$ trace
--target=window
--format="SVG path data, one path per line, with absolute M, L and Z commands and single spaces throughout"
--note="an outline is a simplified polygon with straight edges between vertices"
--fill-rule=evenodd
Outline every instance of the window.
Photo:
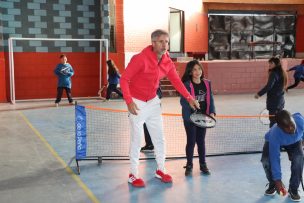
M 116 8 L 115 4 L 115 0 L 109 0 L 109 22 L 110 20 L 109 27 L 110 32 L 109 47 L 110 52 L 116 52 L 116 20 L 116 11 L 115 13 Z
M 170 43 L 169 48 L 170 52 L 183 52 L 184 50 L 184 13 L 183 11 L 171 8 L 170 9 L 169 29 L 170 41 Z
M 249 12 L 249 11 L 232 12 L 210 11 L 208 17 L 209 15 L 209 59 L 238 59 L 261 58 L 269 58 L 273 56 L 290 57 L 294 57 L 295 53 L 295 13 L 287 12 L 281 12 L 265 13 L 258 11 Z

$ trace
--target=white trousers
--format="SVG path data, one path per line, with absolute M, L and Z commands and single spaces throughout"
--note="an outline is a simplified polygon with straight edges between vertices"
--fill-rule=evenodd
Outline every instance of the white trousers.
M 147 128 L 151 137 L 152 142 L 154 146 L 156 161 L 159 169 L 165 172 L 165 150 L 166 152 L 165 146 L 165 142 L 163 130 L 163 121 L 161 113 L 161 102 L 157 95 L 156 97 L 146 102 L 133 98 L 134 102 L 140 110 L 138 110 L 138 115 L 134 115 L 129 113 L 129 120 L 131 129 L 130 152 L 129 157 L 130 155 L 130 159 L 131 165 L 130 172 L 138 178 L 138 169 L 142 136 L 143 138 L 143 124 L 146 123 Z

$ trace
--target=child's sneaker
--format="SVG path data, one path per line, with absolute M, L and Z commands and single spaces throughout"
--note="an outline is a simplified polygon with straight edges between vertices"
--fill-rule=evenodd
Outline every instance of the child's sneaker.
M 206 163 L 204 164 L 200 164 L 200 169 L 202 173 L 206 175 L 210 175 L 211 174 L 210 171 L 207 166 Z
M 186 164 L 188 165 L 184 166 L 185 170 L 185 176 L 187 176 L 191 175 L 193 167 L 193 165 L 191 164 Z
M 167 183 L 171 183 L 172 181 L 172 177 L 168 174 L 163 173 L 161 170 L 156 170 L 155 176 L 160 179 L 161 179 L 162 182 Z
M 137 187 L 145 187 L 145 185 L 144 181 L 140 178 L 136 178 L 133 174 L 129 174 L 129 177 L 128 182 L 132 184 L 132 186 Z
M 270 183 L 269 182 L 268 187 L 265 191 L 264 195 L 270 196 L 274 196 L 276 193 L 276 188 L 274 183 Z
M 299 195 L 297 190 L 292 191 L 290 188 L 288 192 L 289 194 L 289 196 L 291 200 L 297 202 L 301 201 L 301 199 L 300 195 Z

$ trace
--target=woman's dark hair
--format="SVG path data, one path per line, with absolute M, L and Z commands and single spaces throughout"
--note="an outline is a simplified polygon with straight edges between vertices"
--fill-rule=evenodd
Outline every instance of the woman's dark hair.
M 286 72 L 283 68 L 281 64 L 280 59 L 276 57 L 273 57 L 269 59 L 268 62 L 271 63 L 275 64 L 275 67 L 269 70 L 269 73 L 273 71 L 278 70 L 283 78 L 283 88 L 286 89 L 288 84 L 287 85 L 288 81 L 288 76 Z
M 66 57 L 66 55 L 62 54 L 63 55 L 60 55 L 59 59 L 60 57 L 60 59 L 64 57 Z
M 108 75 L 113 75 L 119 73 L 119 71 L 115 64 L 113 60 L 109 59 L 110 60 L 106 60 L 108 61 L 106 62 L 108 66 Z
M 192 72 L 194 68 L 195 65 L 197 65 L 201 67 L 202 73 L 201 79 L 205 78 L 204 77 L 204 70 L 202 64 L 197 60 L 191 60 L 193 61 L 189 61 L 186 66 L 185 71 L 183 75 L 181 80 L 183 81 L 181 82 L 185 82 L 190 80 L 191 82 L 192 76 Z

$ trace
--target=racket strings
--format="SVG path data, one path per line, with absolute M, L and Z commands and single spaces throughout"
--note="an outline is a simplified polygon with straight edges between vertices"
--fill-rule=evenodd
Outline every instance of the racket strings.
M 195 113 L 190 116 L 190 120 L 196 125 L 200 127 L 214 127 L 216 122 L 215 120 L 211 118 L 204 114 L 199 113 Z

